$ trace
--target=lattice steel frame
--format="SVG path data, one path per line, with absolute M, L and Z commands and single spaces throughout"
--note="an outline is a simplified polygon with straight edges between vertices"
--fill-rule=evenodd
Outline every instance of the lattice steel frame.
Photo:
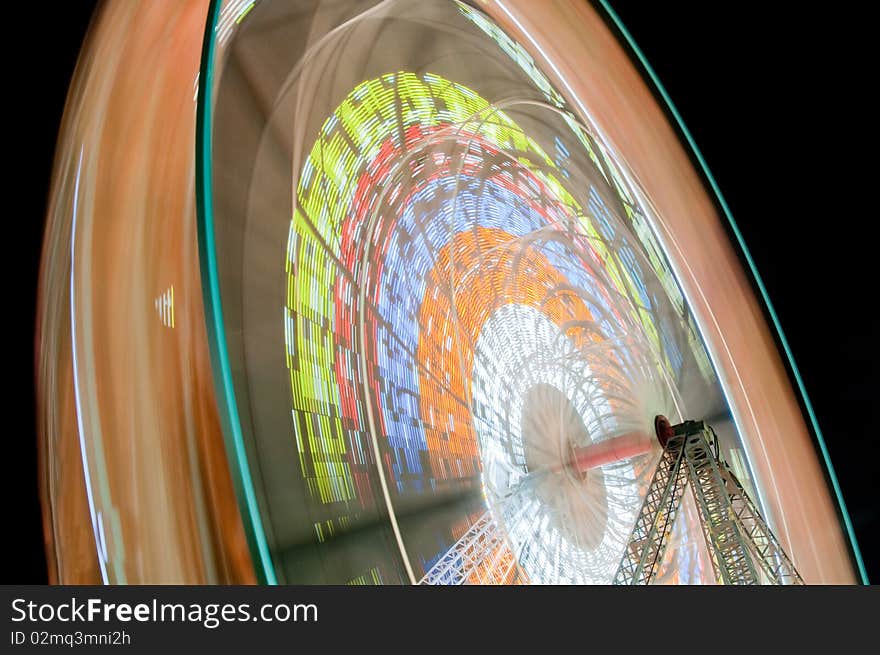
M 725 481 L 733 512 L 734 517 L 741 532 L 745 537 L 754 557 L 770 584 L 804 584 L 803 580 L 755 505 L 749 497 L 729 466 L 722 461 L 721 474 Z
M 483 584 L 505 584 L 509 583 L 516 569 L 517 560 L 508 547 L 503 530 L 498 525 L 491 511 L 487 510 L 465 533 L 431 568 L 418 583 L 428 585 L 442 584 L 449 585 L 460 585 L 473 581 Z
M 666 444 L 614 579 L 614 584 L 649 584 L 655 577 L 667 545 L 683 496 L 684 488 L 690 483 L 717 582 L 724 584 L 758 584 L 764 581 L 774 584 L 803 584 L 803 580 L 729 466 L 719 458 L 715 433 L 701 422 L 689 421 L 673 427 L 673 435 Z
M 648 584 L 655 574 L 664 554 L 670 533 L 681 504 L 682 497 L 687 483 L 687 471 L 682 465 L 684 436 L 678 435 L 671 438 L 664 450 L 647 491 L 646 497 L 637 518 L 625 552 L 614 578 L 614 584 Z
M 701 422 L 688 421 L 674 427 L 659 460 L 614 579 L 614 584 L 651 584 L 659 569 L 688 484 L 694 496 L 703 533 L 717 582 L 724 584 L 751 585 L 766 582 L 773 584 L 804 584 L 800 575 L 730 467 L 719 458 L 715 433 Z M 507 544 L 504 533 L 488 509 L 420 580 L 420 584 L 509 583 L 515 575 L 517 560 Z

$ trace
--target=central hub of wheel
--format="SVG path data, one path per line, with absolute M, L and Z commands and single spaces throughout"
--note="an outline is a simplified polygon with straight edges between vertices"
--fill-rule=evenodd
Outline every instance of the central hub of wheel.
M 655 432 L 657 438 L 661 446 L 665 448 L 665 447 L 668 442 L 674 435 L 674 430 L 670 421 L 663 415 L 657 415 L 654 422 Z
M 571 454 L 575 448 L 582 448 L 591 444 L 590 436 L 581 416 L 568 397 L 553 385 L 541 383 L 528 388 L 523 401 L 522 424 L 522 442 L 533 495 L 544 505 L 551 507 L 554 525 L 583 547 L 594 548 L 600 543 L 607 519 L 607 499 L 604 476 L 599 468 L 580 475 L 572 466 Z

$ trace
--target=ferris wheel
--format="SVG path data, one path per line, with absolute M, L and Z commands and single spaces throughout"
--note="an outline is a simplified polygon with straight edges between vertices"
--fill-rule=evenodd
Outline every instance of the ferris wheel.
M 43 498 L 53 580 L 69 582 L 247 582 L 327 584 L 757 584 L 848 583 L 863 578 L 858 552 L 820 435 L 801 406 L 752 284 L 725 232 L 726 209 L 705 183 L 681 126 L 672 126 L 613 31 L 611 9 L 579 2 L 408 0 L 216 0 L 210 3 L 106 4 L 95 20 L 72 85 L 59 144 L 43 263 L 39 340 Z

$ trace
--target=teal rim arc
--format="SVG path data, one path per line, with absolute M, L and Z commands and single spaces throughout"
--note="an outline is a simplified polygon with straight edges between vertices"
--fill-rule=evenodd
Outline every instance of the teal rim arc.
M 211 102 L 214 82 L 218 21 L 223 0 L 210 0 L 201 55 L 196 112 L 196 198 L 198 242 L 206 324 L 218 410 L 223 430 L 228 460 L 258 581 L 265 584 L 278 584 L 266 534 L 261 519 L 254 482 L 250 471 L 232 378 L 223 313 L 215 239 L 213 204 L 212 156 L 213 110 Z M 724 197 L 697 145 L 679 113 L 655 72 L 608 0 L 597 0 L 605 15 L 622 36 L 628 48 L 638 61 L 644 74 L 662 100 L 696 161 L 731 229 L 768 313 L 804 406 L 836 498 L 862 584 L 869 584 L 866 568 L 858 546 L 854 530 L 833 465 L 814 410 L 780 322 L 754 261 Z

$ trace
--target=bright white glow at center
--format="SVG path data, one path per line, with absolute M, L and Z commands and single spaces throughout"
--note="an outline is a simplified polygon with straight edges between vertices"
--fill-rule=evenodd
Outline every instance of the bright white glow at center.
M 483 461 L 483 483 L 489 506 L 506 533 L 510 547 L 532 582 L 547 584 L 570 583 L 580 584 L 605 583 L 611 580 L 640 502 L 639 484 L 630 462 L 613 463 L 591 472 L 584 481 L 563 468 L 567 457 L 567 434 L 546 434 L 546 462 L 555 458 L 559 465 L 556 471 L 530 471 L 526 456 L 526 440 L 522 426 L 525 395 L 537 385 L 549 385 L 566 397 L 579 416 L 589 436 L 580 446 L 618 434 L 617 420 L 585 357 L 580 356 L 576 345 L 540 311 L 529 306 L 510 304 L 497 309 L 484 324 L 477 341 L 472 378 L 473 415 Z M 578 535 L 593 535 L 588 545 Z

